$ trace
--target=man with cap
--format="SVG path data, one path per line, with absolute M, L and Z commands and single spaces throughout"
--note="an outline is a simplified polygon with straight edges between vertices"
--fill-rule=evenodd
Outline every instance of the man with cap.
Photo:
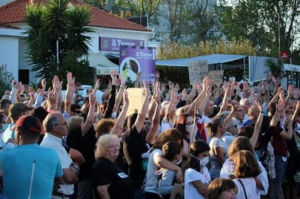
M 57 153 L 63 170 L 63 182 L 60 186 L 60 189 L 52 194 L 52 199 L 67 198 L 74 193 L 74 184 L 78 182 L 79 167 L 76 163 L 72 162 L 72 160 L 64 147 L 62 143 L 62 138 L 67 135 L 68 132 L 67 123 L 62 113 L 58 112 L 53 112 L 48 114 L 46 118 L 44 119 L 43 124 L 45 131 L 46 132 L 42 142 L 41 142 L 40 146 L 54 149 Z
M 42 129 L 42 126 L 40 120 L 33 116 L 21 116 L 12 128 L 15 130 L 15 140 L 16 146 L 12 148 L 6 149 L 0 152 L 0 160 L 3 177 L 4 195 L 8 198 L 51 198 L 54 182 L 55 180 L 59 180 L 63 173 L 59 159 L 56 151 L 52 149 L 44 148 L 37 145 L 37 141 Z
M 12 128 L 15 124 L 18 119 L 23 115 L 28 115 L 28 111 L 30 111 L 34 108 L 30 107 L 29 108 L 26 104 L 20 103 L 13 103 L 9 108 L 8 112 L 9 114 L 10 119 L 11 117 L 12 122 L 4 132 L 2 138 L 2 145 L 4 149 L 6 148 L 10 148 L 14 147 L 15 143 L 15 130 Z

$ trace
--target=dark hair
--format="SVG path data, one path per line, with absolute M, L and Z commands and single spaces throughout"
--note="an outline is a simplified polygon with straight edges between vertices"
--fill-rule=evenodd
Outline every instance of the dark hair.
M 134 124 L 137 118 L 138 114 L 139 113 L 134 113 L 132 114 L 127 117 L 127 125 L 128 129 L 132 129 L 131 128 Z
M 3 117 L 4 119 L 4 114 L 0 114 L 0 121 L 2 124 Z
M 181 149 L 183 146 L 183 139 L 181 134 L 178 130 L 174 129 L 168 129 L 160 134 L 157 138 L 157 139 L 153 145 L 151 150 L 158 149 L 162 149 L 162 146 L 166 143 L 172 141 L 176 142 L 181 141 Z
M 242 178 L 257 177 L 261 172 L 260 168 L 256 159 L 255 158 L 253 153 L 249 151 L 245 150 L 243 150 L 236 152 L 234 155 L 234 164 L 236 165 L 235 170 L 235 176 L 238 178 Z
M 166 158 L 168 160 L 172 160 L 174 159 L 176 155 L 180 154 L 181 150 L 181 146 L 176 142 L 172 141 L 171 142 L 167 142 L 167 143 L 163 145 L 162 150 L 164 158 Z
M 184 136 L 189 134 L 190 133 L 186 131 L 186 123 L 187 117 L 191 116 L 187 114 L 183 114 L 181 115 L 180 115 L 177 121 L 176 126 L 175 128 Z
M 95 129 L 96 133 L 96 137 L 98 138 L 102 135 L 107 134 L 109 134 L 111 129 L 114 127 L 115 123 L 113 120 L 109 119 L 102 119 L 96 124 Z
M 254 132 L 254 128 L 251 126 L 245 126 L 247 127 L 243 127 L 239 130 L 238 135 L 239 136 L 244 136 L 250 139 L 252 136 Z
M 205 125 L 208 129 L 208 133 L 209 137 L 211 137 L 215 136 L 216 132 L 217 134 L 218 128 L 218 127 L 222 124 L 224 120 L 220 117 L 215 117 L 217 118 L 212 119 L 210 122 Z
M 188 169 L 189 168 L 196 169 L 194 170 L 200 171 L 200 168 L 199 159 L 195 158 L 196 157 L 201 153 L 205 152 L 210 150 L 210 148 L 208 144 L 205 141 L 201 140 L 197 140 L 191 144 L 190 147 L 190 154 L 186 163 L 184 167 L 185 167 L 184 170 Z
M 245 150 L 249 151 L 254 154 L 255 154 L 253 147 L 250 142 L 250 141 L 247 137 L 243 136 L 239 136 L 235 139 L 234 139 L 230 146 L 228 150 L 228 156 L 230 160 L 232 159 L 235 153 L 241 150 Z
M 2 109 L 6 108 L 7 105 L 11 105 L 12 103 L 10 100 L 6 99 L 2 99 L 0 102 L 0 109 Z
M 277 103 L 276 102 L 272 102 L 274 103 L 271 103 L 268 109 L 268 110 L 271 114 L 272 118 L 274 116 L 276 111 L 276 107 Z
M 43 107 L 39 107 L 35 109 L 34 109 L 32 113 L 31 114 L 31 115 L 37 117 L 42 123 L 48 114 L 48 113 Z
M 236 186 L 232 179 L 217 178 L 210 183 L 208 187 L 208 199 L 218 199 L 222 192 L 227 191 L 232 189 L 236 190 Z

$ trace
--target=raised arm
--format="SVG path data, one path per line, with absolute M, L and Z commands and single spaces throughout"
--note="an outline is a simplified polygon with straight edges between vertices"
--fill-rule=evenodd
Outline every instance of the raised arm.
M 81 126 L 81 129 L 82 137 L 86 135 L 86 134 L 93 125 L 94 121 L 95 108 L 96 98 L 95 93 L 93 92 L 89 94 L 89 103 L 90 105 L 86 120 Z
M 116 86 L 117 76 L 116 78 L 114 70 L 111 70 L 112 86 L 112 87 L 109 99 L 107 105 L 105 112 L 103 117 L 106 118 L 110 118 L 112 114 L 114 105 L 115 104 L 116 90 Z
M 122 100 L 123 93 L 125 88 L 125 81 L 122 75 L 120 73 L 119 75 L 119 79 L 121 83 L 120 86 L 120 88 L 117 94 L 116 99 L 114 106 L 113 111 L 117 112 L 118 109 Z
M 75 82 L 75 77 L 73 77 L 71 72 L 70 71 L 67 75 L 67 87 L 65 101 L 65 111 L 70 115 L 71 115 L 71 111 L 72 97 L 76 89 Z
M 56 110 L 60 112 L 61 112 L 62 98 L 62 94 L 61 92 L 63 81 L 60 81 L 58 77 L 58 76 L 55 75 L 53 80 L 54 84 L 53 82 L 53 87 L 54 91 L 57 95 Z
M 141 132 L 142 129 L 144 125 L 144 123 L 147 113 L 149 105 L 149 102 L 151 95 L 150 91 L 145 81 L 143 81 L 144 88 L 145 92 L 145 97 L 142 105 L 138 113 L 138 115 L 135 124 L 134 124 L 137 130 L 137 132 Z
M 295 110 L 292 117 L 292 120 L 296 122 L 297 118 L 299 114 L 300 108 L 300 104 L 299 100 L 296 104 Z
M 152 119 L 152 124 L 150 129 L 146 136 L 146 142 L 151 143 L 149 144 L 154 144 L 154 143 L 156 140 L 156 135 L 160 127 L 160 116 L 161 100 L 161 95 L 159 83 L 157 83 L 155 89 L 156 90 L 153 103 L 156 104 L 154 117 Z
M 251 138 L 250 137 L 250 142 L 253 147 L 253 149 L 256 145 L 257 141 L 261 128 L 263 120 L 263 109 L 260 103 L 258 102 L 260 101 L 255 101 L 256 104 L 260 112 L 256 122 L 255 125 L 253 134 Z
M 111 134 L 114 134 L 118 136 L 119 137 L 120 137 L 122 133 L 125 120 L 129 105 L 129 102 L 128 95 L 127 91 L 125 91 L 123 92 L 123 96 L 124 102 L 123 107 L 121 112 L 117 119 L 115 124 L 112 130 L 111 129 Z

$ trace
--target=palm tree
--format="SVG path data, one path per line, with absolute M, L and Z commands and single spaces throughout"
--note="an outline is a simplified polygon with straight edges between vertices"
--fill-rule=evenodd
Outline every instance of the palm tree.
M 91 19 L 90 9 L 83 5 L 76 5 L 76 7 L 72 6 L 68 0 L 49 0 L 46 5 L 32 5 L 28 6 L 27 11 L 26 21 L 30 28 L 27 32 L 26 42 L 28 46 L 27 54 L 33 71 L 35 72 L 35 76 L 39 78 L 50 77 L 55 73 L 57 74 L 62 66 L 63 60 L 69 51 L 75 52 L 79 59 L 83 55 L 87 55 L 89 50 L 88 45 L 91 39 L 87 34 L 93 32 L 91 28 L 87 27 Z
M 283 61 L 280 59 L 275 59 L 269 58 L 265 60 L 265 67 L 266 65 L 269 69 L 265 72 L 271 72 L 272 76 L 277 77 L 275 78 L 280 77 L 282 77 L 284 74 Z

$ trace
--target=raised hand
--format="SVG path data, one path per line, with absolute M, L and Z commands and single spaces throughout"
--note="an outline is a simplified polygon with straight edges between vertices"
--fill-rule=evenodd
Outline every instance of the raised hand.
M 144 92 L 145 90 L 146 95 L 149 95 L 147 96 L 151 95 L 151 93 L 146 82 L 143 80 Z
M 45 78 L 43 78 L 41 82 L 42 88 L 45 89 L 46 89 L 46 85 L 47 83 Z
M 259 101 L 257 100 L 254 101 L 256 105 L 261 113 L 263 112 L 263 109 Z
M 288 88 L 288 94 L 291 95 L 293 94 L 293 85 L 289 85 Z
M 119 73 L 120 86 L 124 88 L 125 84 L 125 81 L 122 75 L 120 74 Z
M 126 90 L 123 92 L 124 106 L 129 104 L 128 92 Z
M 90 106 L 95 106 L 96 101 L 96 97 L 94 93 L 92 92 L 90 93 L 89 94 L 89 100 Z

